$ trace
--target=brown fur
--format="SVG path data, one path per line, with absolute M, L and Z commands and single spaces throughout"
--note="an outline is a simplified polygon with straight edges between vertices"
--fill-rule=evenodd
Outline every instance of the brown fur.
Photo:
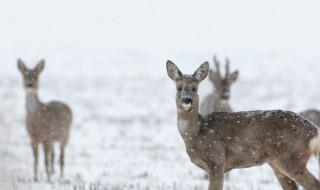
M 72 118 L 72 114 L 70 108 L 63 103 L 57 101 L 53 101 L 48 103 L 43 103 L 39 100 L 37 95 L 38 85 L 38 77 L 44 67 L 44 61 L 42 61 L 37 65 L 35 69 L 27 69 L 24 63 L 20 60 L 18 60 L 18 67 L 21 72 L 23 76 L 24 82 L 24 87 L 26 91 L 26 107 L 27 111 L 26 124 L 27 130 L 30 137 L 34 156 L 34 180 L 37 181 L 38 179 L 38 145 L 42 144 L 44 150 L 45 160 L 45 164 L 48 181 L 50 181 L 51 175 L 54 171 L 54 142 L 60 142 L 60 163 L 61 177 L 63 177 L 64 159 L 64 150 L 69 138 L 69 133 Z
M 273 169 L 281 185 L 285 189 L 295 190 L 299 187 L 293 181 L 307 189 L 313 190 L 320 189 L 320 182 L 307 170 L 306 166 L 307 162 L 315 150 L 310 148 L 310 142 L 315 139 L 319 141 L 319 133 L 318 128 L 307 120 L 292 112 L 279 110 L 267 111 L 233 112 L 234 113 L 220 112 L 214 112 L 206 116 L 202 116 L 198 113 L 199 105 L 199 100 L 197 92 L 190 89 L 198 85 L 205 78 L 209 68 L 208 63 L 202 64 L 193 75 L 183 75 L 175 65 L 171 61 L 167 61 L 168 76 L 176 83 L 177 89 L 176 100 L 178 125 L 179 131 L 185 143 L 187 152 L 192 162 L 207 172 L 209 177 L 209 190 L 221 190 L 223 187 L 224 173 L 236 168 L 243 168 L 260 165 L 267 162 Z M 190 105 L 186 103 L 192 102 Z

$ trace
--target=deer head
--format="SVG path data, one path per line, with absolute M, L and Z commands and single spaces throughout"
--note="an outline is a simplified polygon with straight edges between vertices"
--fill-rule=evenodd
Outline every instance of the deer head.
M 42 60 L 38 63 L 34 69 L 29 69 L 27 68 L 22 60 L 18 59 L 18 68 L 22 74 L 23 75 L 24 87 L 27 93 L 35 94 L 37 92 L 38 86 L 38 79 L 39 75 L 43 69 L 44 67 L 44 60 Z
M 209 64 L 208 62 L 204 62 L 192 75 L 184 75 L 178 68 L 174 63 L 169 60 L 168 62 L 167 60 L 167 72 L 170 78 L 175 82 L 177 91 L 176 96 L 176 103 L 178 110 L 191 112 L 192 110 L 198 111 L 199 103 L 199 98 L 197 93 L 199 84 L 201 81 L 205 79 L 208 73 L 209 68 Z
M 209 77 L 209 78 L 212 82 L 214 86 L 215 91 L 216 91 L 221 99 L 228 100 L 230 96 L 230 86 L 237 80 L 238 74 L 240 72 L 236 71 L 230 74 L 229 69 L 229 64 L 230 66 L 229 60 L 230 59 L 226 58 L 226 72 L 224 78 L 221 74 L 220 69 L 220 62 L 218 61 L 216 56 L 215 55 L 213 59 L 215 66 L 216 70 L 211 70 L 210 68 Z

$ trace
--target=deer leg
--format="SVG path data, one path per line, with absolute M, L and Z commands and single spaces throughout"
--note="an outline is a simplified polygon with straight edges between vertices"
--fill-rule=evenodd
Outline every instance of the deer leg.
M 320 153 L 318 156 L 318 177 L 320 180 Z
M 64 146 L 61 146 L 60 149 L 60 177 L 63 178 L 64 176 Z
M 49 163 L 49 144 L 48 142 L 44 142 L 43 145 L 44 153 L 45 161 L 45 165 L 46 171 L 48 182 L 51 182 L 50 170 Z
M 309 190 L 319 190 L 320 188 L 320 181 L 315 178 L 307 169 L 306 167 L 306 163 L 302 158 L 298 160 L 299 162 L 286 161 L 281 162 L 280 164 L 276 164 L 277 169 L 279 170 L 290 178 L 294 180 L 300 185 L 306 189 Z
M 51 159 L 51 174 L 54 174 L 54 157 L 55 159 L 54 147 L 53 143 L 51 143 L 49 149 L 50 147 Z
M 288 190 L 298 190 L 298 187 L 295 181 L 294 181 L 285 175 L 280 172 L 273 164 L 269 163 L 269 164 L 273 170 L 277 178 L 283 189 Z
M 224 170 L 223 165 L 219 165 L 221 166 L 213 166 L 211 171 L 208 172 L 209 182 L 209 189 L 207 190 L 222 190 L 223 186 L 224 174 Z
M 32 147 L 34 158 L 34 181 L 37 182 L 38 180 L 38 142 L 37 142 L 34 140 L 32 140 Z
M 307 169 L 306 167 L 305 170 L 303 172 L 299 173 L 295 173 L 294 176 L 296 178 L 294 178 L 297 182 L 298 183 L 306 189 L 311 190 L 319 190 L 320 188 L 320 181 L 315 178 Z
M 60 177 L 63 178 L 64 176 L 64 153 L 65 147 L 68 141 L 69 135 L 68 133 L 63 139 L 60 144 Z

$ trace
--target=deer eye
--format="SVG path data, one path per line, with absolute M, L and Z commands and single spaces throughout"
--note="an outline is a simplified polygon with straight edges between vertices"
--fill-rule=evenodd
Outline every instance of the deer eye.
M 193 87 L 192 90 L 193 92 L 197 92 L 197 88 L 195 87 Z
M 178 92 L 182 91 L 182 87 L 180 86 L 178 86 L 177 89 L 177 91 L 180 91 Z

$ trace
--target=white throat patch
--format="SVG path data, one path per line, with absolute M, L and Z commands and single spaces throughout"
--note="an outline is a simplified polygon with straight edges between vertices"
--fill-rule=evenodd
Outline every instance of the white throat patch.
M 182 107 L 189 108 L 191 107 L 191 103 L 187 104 L 181 104 L 184 106 Z
M 37 110 L 36 111 L 37 107 L 37 100 L 33 98 L 27 98 L 26 107 L 27 107 L 27 111 L 33 113 L 35 113 Z
M 227 105 L 228 104 L 228 100 L 223 100 L 225 99 L 221 100 L 221 104 L 223 104 Z
M 188 130 L 189 126 L 189 122 L 186 120 L 179 119 L 178 122 L 178 126 L 180 133 L 184 134 L 185 135 L 189 135 L 187 134 L 186 134 Z

